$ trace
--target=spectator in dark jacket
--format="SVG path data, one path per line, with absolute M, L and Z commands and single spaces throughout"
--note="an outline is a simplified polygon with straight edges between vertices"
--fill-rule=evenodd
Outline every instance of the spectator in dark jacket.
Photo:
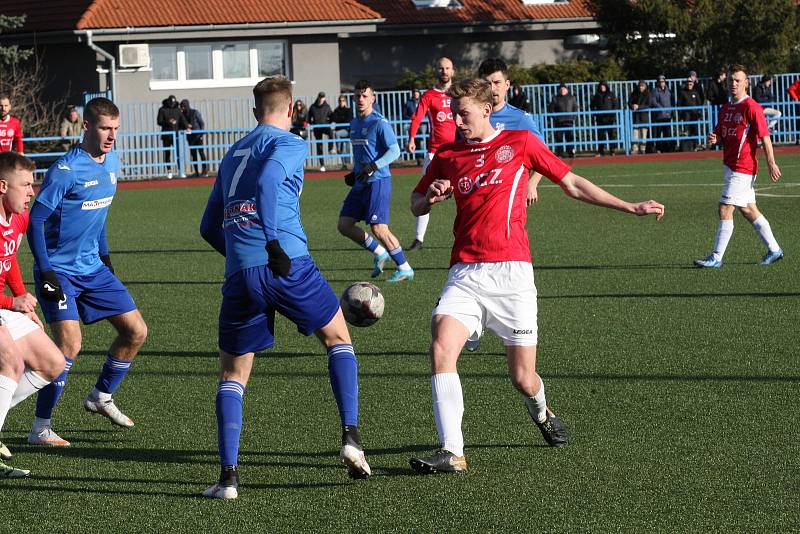
M 171 163 L 171 159 L 172 147 L 176 138 L 175 134 L 180 130 L 187 129 L 188 125 L 178 105 L 178 101 L 174 95 L 170 95 L 169 97 L 162 101 L 162 106 L 159 110 L 157 116 L 157 123 L 161 128 L 162 133 L 167 132 L 161 136 L 163 147 L 164 161 L 167 167 L 167 178 L 172 178 L 173 174 L 173 169 Z M 179 144 L 176 144 L 176 151 L 179 150 Z
M 512 94 L 508 102 L 513 106 L 524 111 L 529 112 L 531 111 L 530 103 L 527 95 L 522 89 L 519 85 L 514 85 L 511 90 Z
M 717 73 L 715 79 L 710 82 L 706 95 L 706 99 L 715 107 L 719 107 L 728 102 L 729 97 L 727 83 L 727 73 L 725 69 L 720 69 Z
M 298 99 L 295 103 L 293 110 L 291 132 L 307 140 L 308 111 L 303 101 Z
M 345 96 L 340 95 L 338 101 L 338 106 L 333 111 L 331 115 L 331 122 L 335 124 L 336 152 L 340 155 L 342 164 L 342 169 L 345 170 L 349 162 L 349 148 L 348 143 L 350 135 L 350 122 L 353 118 L 353 114 L 351 108 L 347 106 L 347 100 Z
M 323 125 L 330 124 L 331 120 L 332 109 L 326 101 L 326 96 L 324 92 L 319 92 L 316 101 L 309 107 L 308 122 L 312 125 Z M 319 157 L 324 154 L 323 145 L 320 141 L 325 135 L 328 139 L 328 151 L 333 152 L 332 133 L 330 127 L 320 127 L 313 128 L 316 149 L 316 153 Z M 320 171 L 325 173 L 324 159 L 320 157 Z
M 590 109 L 595 112 L 602 112 L 593 116 L 597 128 L 597 136 L 600 155 L 604 155 L 607 147 L 613 156 L 616 146 L 616 113 L 601 113 L 615 111 L 619 109 L 619 102 L 616 96 L 609 88 L 607 82 L 603 81 L 598 84 L 597 92 L 593 95 L 590 105 Z
M 703 86 L 700 80 L 698 79 L 696 71 L 692 70 L 688 73 L 688 80 L 693 81 L 695 90 L 699 93 L 701 103 L 705 101 L 705 91 Z
M 207 158 L 205 150 L 203 146 L 205 125 L 203 118 L 199 110 L 191 108 L 190 103 L 186 98 L 180 102 L 180 109 L 188 125 L 187 141 L 189 145 L 191 157 L 193 164 L 195 177 L 207 175 Z
M 680 147 L 681 151 L 694 151 L 698 144 L 699 127 L 696 121 L 699 121 L 702 116 L 702 110 L 690 108 L 704 105 L 702 97 L 696 87 L 696 82 L 690 77 L 679 91 L 678 98 L 678 107 L 689 108 L 680 110 L 679 115 L 680 120 L 686 122 L 681 129 L 681 136 L 686 137 L 680 141 Z
M 673 105 L 672 100 L 672 95 L 667 85 L 665 76 L 660 75 L 657 80 L 656 88 L 651 92 L 651 120 L 654 124 L 653 129 L 653 139 L 663 139 L 671 136 L 671 130 L 670 123 L 672 119 L 672 109 Z M 671 152 L 673 144 L 669 141 L 655 141 L 655 147 L 658 152 Z
M 651 97 L 649 88 L 644 80 L 639 80 L 637 87 L 631 93 L 629 97 L 629 106 L 632 111 L 632 149 L 632 154 L 645 153 L 650 120 L 649 110 Z
M 775 98 L 771 87 L 772 79 L 770 75 L 764 75 L 756 86 L 754 92 L 753 97 L 755 101 L 762 105 L 765 117 L 768 119 L 768 127 L 770 132 L 774 131 L 779 119 L 782 115 L 780 111 L 769 105 L 775 102 Z
M 569 90 L 564 83 L 559 85 L 558 91 L 549 104 L 549 113 L 565 114 L 552 117 L 555 130 L 554 135 L 556 151 L 557 155 L 562 156 L 565 154 L 570 157 L 575 157 L 574 140 L 574 126 L 576 115 L 566 113 L 577 113 L 578 109 L 577 102 L 574 96 L 570 94 Z

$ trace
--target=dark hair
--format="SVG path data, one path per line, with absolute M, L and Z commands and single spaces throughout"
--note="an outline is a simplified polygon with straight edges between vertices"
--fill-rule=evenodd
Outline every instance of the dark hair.
M 0 152 L 0 179 L 5 179 L 6 175 L 18 169 L 30 171 L 34 171 L 35 167 L 35 163 L 30 159 L 19 153 L 12 151 Z
M 358 94 L 363 92 L 370 88 L 374 94 L 374 86 L 369 80 L 363 79 L 356 82 L 354 88 L 354 93 Z
M 489 58 L 480 63 L 478 71 L 479 77 L 483 78 L 496 72 L 501 72 L 505 78 L 507 78 L 508 70 L 507 64 L 501 59 L 496 57 L 494 58 Z
M 89 101 L 84 108 L 84 119 L 92 123 L 96 123 L 101 115 L 110 117 L 111 118 L 118 118 L 120 114 L 117 106 L 109 99 L 102 97 L 97 97 Z
M 492 88 L 491 83 L 481 78 L 475 78 L 460 81 L 452 85 L 447 92 L 448 96 L 454 99 L 466 98 L 470 98 L 481 104 L 492 104 Z
M 11 100 L 9 95 L 5 93 L 0 93 L 0 100 L 4 99 Z
M 292 102 L 292 84 L 290 80 L 283 76 L 274 76 L 265 78 L 253 87 L 253 92 L 255 103 L 255 108 L 262 113 L 272 113 L 280 111 Z
M 747 77 L 748 73 L 748 72 L 746 67 L 740 64 L 732 64 L 729 69 L 729 73 L 732 74 L 738 72 L 743 72 Z

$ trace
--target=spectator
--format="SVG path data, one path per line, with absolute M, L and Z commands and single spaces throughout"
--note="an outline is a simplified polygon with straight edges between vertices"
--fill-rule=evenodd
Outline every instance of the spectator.
M 188 126 L 187 139 L 190 149 L 191 158 L 193 163 L 194 173 L 195 177 L 203 176 L 207 175 L 207 158 L 203 143 L 205 123 L 199 110 L 191 108 L 190 103 L 186 98 L 180 102 L 180 108 Z
M 656 87 L 651 94 L 651 122 L 655 123 L 652 128 L 656 152 L 671 152 L 671 142 L 662 140 L 671 137 L 670 122 L 672 118 L 672 94 L 667 86 L 665 75 L 658 76 Z
M 800 78 L 797 79 L 787 90 L 791 100 L 792 112 L 795 118 L 794 128 L 796 137 L 795 143 L 796 145 L 800 144 Z
M 0 93 L 0 152 L 5 151 L 15 151 L 21 154 L 23 153 L 23 138 L 21 121 L 16 117 L 10 114 L 11 108 L 11 101 L 8 95 Z
M 331 120 L 332 109 L 326 101 L 326 97 L 325 93 L 321 91 L 315 101 L 309 108 L 308 116 L 309 118 L 308 122 L 312 125 L 321 125 L 330 124 Z M 313 130 L 316 150 L 315 151 L 318 156 L 324 156 L 324 152 L 321 140 L 325 135 L 328 139 L 328 152 L 331 152 L 333 148 L 331 127 L 315 127 Z M 320 172 L 325 172 L 324 157 L 320 158 Z
M 308 111 L 303 101 L 298 99 L 295 103 L 293 109 L 291 133 L 299 136 L 304 139 L 308 139 L 308 133 L 307 129 L 308 125 Z
M 175 143 L 176 137 L 176 133 L 180 130 L 187 129 L 188 125 L 178 106 L 178 101 L 174 95 L 171 95 L 162 101 L 162 107 L 158 110 L 157 123 L 161 128 L 162 134 L 161 138 L 163 146 L 164 162 L 167 169 L 166 177 L 170 180 L 173 176 L 171 161 L 172 147 Z M 176 145 L 176 159 L 180 160 L 178 155 L 179 145 Z
M 421 97 L 420 90 L 415 88 L 412 92 L 412 96 L 405 103 L 403 109 L 403 121 L 411 121 L 413 116 L 417 109 Z M 427 113 L 419 127 L 418 134 L 425 140 L 427 140 Z M 416 160 L 418 165 L 423 165 L 424 159 L 421 154 L 418 154 Z M 410 122 L 404 126 L 405 136 L 407 140 L 410 126 Z
M 549 107 L 549 113 L 565 114 L 552 117 L 555 129 L 554 135 L 555 141 L 556 154 L 562 157 L 566 154 L 569 157 L 575 157 L 574 138 L 574 124 L 576 116 L 568 113 L 578 113 L 577 101 L 563 82 L 558 86 L 558 91 L 551 101 Z
M 81 118 L 75 106 L 70 105 L 67 108 L 65 115 L 60 123 L 59 134 L 63 141 L 60 146 L 64 152 L 68 151 L 79 143 L 83 131 Z
M 703 105 L 703 99 L 700 93 L 697 89 L 695 80 L 690 77 L 679 91 L 678 98 L 678 107 L 690 109 L 682 109 L 679 113 L 679 119 L 685 122 L 681 130 L 681 136 L 684 137 L 680 142 L 680 151 L 694 151 L 698 145 L 699 128 L 697 123 L 700 119 L 703 112 L 699 109 L 691 109 Z
M 692 70 L 688 73 L 688 80 L 694 81 L 694 88 L 698 93 L 700 97 L 700 101 L 701 103 L 705 101 L 705 95 L 704 88 L 700 80 L 698 79 L 696 71 Z
M 714 80 L 711 81 L 706 95 L 707 100 L 715 107 L 719 107 L 728 102 L 729 97 L 726 79 L 727 77 L 727 73 L 725 69 L 720 69 L 717 74 Z
M 639 80 L 637 87 L 631 93 L 629 97 L 629 106 L 632 111 L 632 145 L 631 150 L 633 154 L 641 153 L 645 153 L 646 149 L 646 140 L 648 136 L 648 125 L 650 121 L 650 114 L 649 114 L 651 95 L 648 87 L 644 80 Z
M 595 112 L 602 112 L 593 116 L 597 129 L 597 136 L 600 156 L 604 155 L 607 147 L 611 155 L 613 155 L 616 147 L 616 114 L 610 112 L 615 111 L 619 108 L 619 102 L 616 96 L 609 88 L 607 82 L 603 81 L 598 84 L 597 91 L 592 97 L 590 105 L 590 109 Z
M 765 117 L 768 119 L 768 129 L 772 134 L 782 114 L 780 111 L 770 105 L 775 102 L 775 98 L 771 88 L 772 80 L 770 75 L 763 75 L 755 88 L 753 97 L 755 101 L 762 105 Z
M 531 112 L 530 103 L 527 95 L 518 84 L 517 85 L 512 86 L 512 95 L 508 103 L 517 108 L 526 112 Z
M 349 157 L 348 155 L 350 151 L 348 143 L 350 136 L 350 122 L 353 117 L 352 110 L 347 105 L 347 98 L 341 94 L 338 99 L 338 105 L 331 115 L 331 120 L 335 125 L 336 151 L 340 156 L 342 164 L 341 166 L 342 170 L 346 169 L 349 162 Z

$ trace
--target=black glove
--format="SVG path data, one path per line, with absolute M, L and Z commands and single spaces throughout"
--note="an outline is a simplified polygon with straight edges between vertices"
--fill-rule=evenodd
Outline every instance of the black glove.
M 268 241 L 266 248 L 269 256 L 268 262 L 268 266 L 275 276 L 280 277 L 287 277 L 291 268 L 291 260 L 281 247 L 279 242 L 277 239 Z
M 115 274 L 115 271 L 110 259 L 110 255 L 100 255 L 101 260 L 107 267 L 111 272 L 113 274 Z
M 356 173 L 354 172 L 350 172 L 344 176 L 345 182 L 347 186 L 351 187 L 355 184 L 356 178 Z
M 365 181 L 378 169 L 374 162 L 370 162 L 363 165 L 361 169 L 356 178 L 360 180 Z
M 56 302 L 60 301 L 64 299 L 64 294 L 57 277 L 54 271 L 50 270 L 51 271 L 45 271 L 40 273 L 40 279 L 39 286 L 41 297 L 46 300 Z

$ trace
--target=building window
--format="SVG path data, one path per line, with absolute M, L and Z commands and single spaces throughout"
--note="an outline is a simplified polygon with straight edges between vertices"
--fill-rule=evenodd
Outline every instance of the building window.
M 186 67 L 186 80 L 192 80 L 213 79 L 212 60 L 212 47 L 209 45 L 188 45 L 183 47 Z
M 167 81 L 178 80 L 177 63 L 177 47 L 173 46 L 151 46 L 149 49 L 150 54 L 152 71 L 151 76 L 151 80 L 162 80 Z
M 221 46 L 223 63 L 223 77 L 227 79 L 232 78 L 250 78 L 250 53 L 248 44 L 229 44 Z
M 274 76 L 285 73 L 284 54 L 284 47 L 283 43 L 273 42 L 267 42 L 265 43 L 257 43 L 255 47 L 257 52 L 258 62 L 258 77 Z
M 150 88 L 154 90 L 190 88 L 233 87 L 251 85 L 264 77 L 281 74 L 288 76 L 286 56 L 286 41 L 259 41 L 255 42 L 223 43 L 198 43 L 182 45 L 153 45 L 149 47 L 152 67 Z

